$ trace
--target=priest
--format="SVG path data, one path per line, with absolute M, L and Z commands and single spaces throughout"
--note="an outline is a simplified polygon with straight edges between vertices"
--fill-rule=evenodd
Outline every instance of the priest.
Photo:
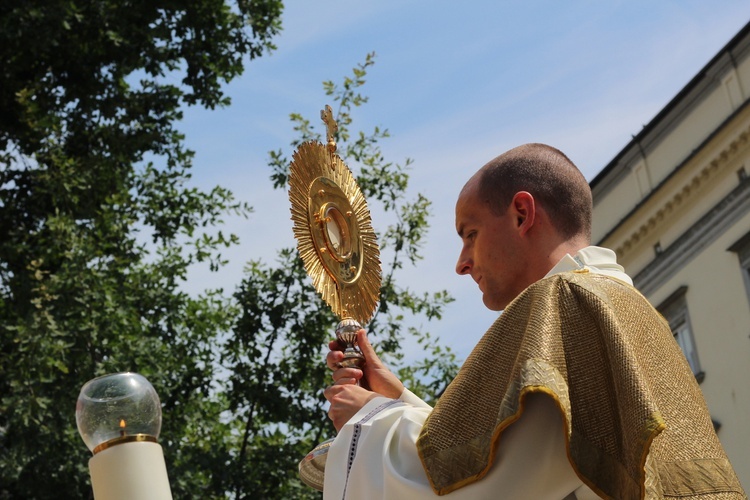
M 666 322 L 636 289 L 611 250 L 590 246 L 592 199 L 589 185 L 574 164 L 560 150 L 541 144 L 527 144 L 508 151 L 482 167 L 463 187 L 456 205 L 456 230 L 463 243 L 455 271 L 473 277 L 489 310 L 504 311 L 484 335 L 433 409 L 410 392 L 380 361 L 362 330 L 357 339 L 367 361 L 363 369 L 339 367 L 343 355 L 333 342 L 326 361 L 333 371 L 334 384 L 325 390 L 337 436 L 327 453 L 324 499 L 423 499 L 442 495 L 452 498 L 544 499 L 633 498 L 730 499 L 746 497 L 716 435 L 699 387 Z

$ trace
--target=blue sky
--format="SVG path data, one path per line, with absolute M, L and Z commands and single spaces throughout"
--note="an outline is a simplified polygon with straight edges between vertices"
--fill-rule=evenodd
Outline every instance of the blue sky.
M 513 146 L 528 142 L 544 142 L 562 149 L 591 180 L 750 19 L 750 0 L 553 1 L 549 0 L 459 2 L 412 0 L 392 1 L 295 0 L 286 2 L 281 35 L 276 39 L 277 51 L 248 64 L 245 73 L 226 88 L 233 101 L 230 107 L 212 111 L 188 109 L 182 127 L 189 147 L 195 151 L 194 182 L 206 189 L 220 183 L 255 208 L 249 219 L 227 219 L 227 229 L 239 235 L 242 244 L 224 254 L 231 263 L 217 274 L 196 267 L 187 282 L 190 291 L 219 286 L 230 292 L 239 282 L 244 264 L 251 258 L 273 263 L 277 249 L 294 246 L 286 192 L 270 187 L 267 151 L 280 148 L 291 158 L 293 133 L 288 114 L 296 111 L 317 124 L 320 109 L 328 103 L 320 82 L 327 80 L 339 81 L 370 52 L 378 54 L 362 91 L 371 101 L 354 112 L 355 127 L 368 130 L 377 125 L 388 128 L 393 136 L 381 145 L 385 156 L 396 163 L 412 157 L 410 196 L 422 193 L 433 201 L 432 228 L 424 247 L 425 258 L 417 268 L 403 270 L 399 284 L 427 292 L 447 287 L 457 299 L 447 310 L 443 320 L 428 327 L 464 357 L 497 315 L 484 309 L 479 291 L 471 278 L 455 275 L 454 268 L 460 245 L 453 224 L 454 202 L 463 183 L 484 163 Z M 373 224 L 377 231 L 388 223 L 373 209 Z

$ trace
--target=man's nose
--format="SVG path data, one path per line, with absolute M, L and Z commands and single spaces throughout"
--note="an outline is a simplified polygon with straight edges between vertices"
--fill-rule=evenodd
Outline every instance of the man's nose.
M 457 274 L 462 275 L 470 274 L 472 266 L 471 260 L 463 251 L 459 256 L 458 261 L 456 265 L 456 270 Z

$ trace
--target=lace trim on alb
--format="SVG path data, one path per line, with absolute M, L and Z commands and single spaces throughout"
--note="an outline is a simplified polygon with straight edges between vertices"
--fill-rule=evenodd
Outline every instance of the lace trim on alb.
M 342 498 L 345 498 L 348 485 L 348 481 L 350 473 L 357 451 L 359 440 L 361 434 L 362 426 L 379 413 L 388 408 L 394 405 L 404 405 L 406 404 L 399 400 L 390 400 L 378 406 L 366 415 L 360 420 L 354 424 L 353 433 L 349 449 L 347 464 L 347 468 L 345 484 Z

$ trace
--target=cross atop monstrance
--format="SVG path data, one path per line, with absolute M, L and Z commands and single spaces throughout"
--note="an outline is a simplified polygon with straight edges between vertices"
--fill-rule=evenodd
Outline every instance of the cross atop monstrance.
M 327 132 L 327 145 L 328 151 L 332 154 L 336 152 L 336 148 L 335 135 L 338 129 L 338 125 L 333 116 L 332 108 L 327 104 L 321 112 L 321 118 L 326 126 Z

